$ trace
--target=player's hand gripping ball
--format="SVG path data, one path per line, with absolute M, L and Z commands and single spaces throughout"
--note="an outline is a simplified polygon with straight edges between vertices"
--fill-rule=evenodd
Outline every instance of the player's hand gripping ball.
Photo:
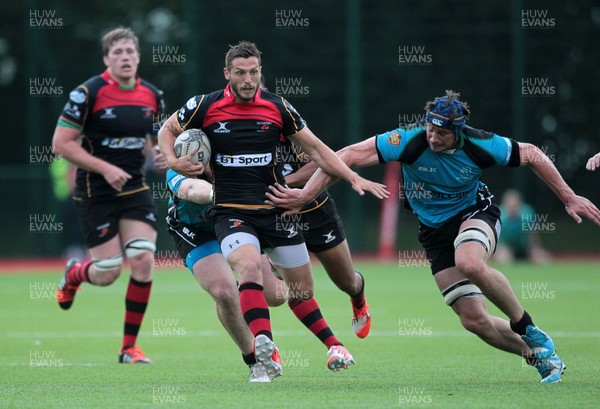
M 177 157 L 185 156 L 197 149 L 196 153 L 192 157 L 192 164 L 202 163 L 205 167 L 209 164 L 211 156 L 211 148 L 209 140 L 206 134 L 201 129 L 188 129 L 180 134 L 176 139 L 174 145 L 174 152 Z

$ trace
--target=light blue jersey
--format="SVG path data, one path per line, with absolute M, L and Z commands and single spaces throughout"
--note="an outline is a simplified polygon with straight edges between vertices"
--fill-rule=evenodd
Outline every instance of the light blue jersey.
M 207 221 L 207 212 L 210 204 L 199 204 L 189 201 L 176 198 L 173 201 L 173 194 L 169 200 L 169 209 L 175 207 L 175 212 L 174 216 L 181 222 L 202 230 L 214 232 L 214 228 L 213 224 Z M 166 177 L 167 185 L 170 191 L 177 195 L 179 189 L 182 182 L 188 178 L 170 169 L 167 170 Z M 172 214 L 171 210 L 168 214 Z
M 402 193 L 422 224 L 436 229 L 452 217 L 483 199 L 478 196 L 478 191 L 485 186 L 480 180 L 483 169 L 496 165 L 507 166 L 518 166 L 520 162 L 517 142 L 511 139 L 465 126 L 461 135 L 461 139 L 456 149 L 437 153 L 430 150 L 426 138 L 425 125 L 408 130 L 399 128 L 376 136 L 376 147 L 380 162 L 398 161 L 402 162 L 404 188 Z

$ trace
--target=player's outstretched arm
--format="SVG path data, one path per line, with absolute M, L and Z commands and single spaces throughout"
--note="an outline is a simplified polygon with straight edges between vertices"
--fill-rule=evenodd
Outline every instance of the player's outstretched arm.
M 600 168 L 600 153 L 598 153 L 592 157 L 588 159 L 586 166 L 586 169 L 590 171 L 595 171 L 595 170 Z
M 333 176 L 344 179 L 350 183 L 355 191 L 357 191 L 360 195 L 364 195 L 364 191 L 368 191 L 380 199 L 387 197 L 387 192 L 384 185 L 363 178 L 353 171 L 326 145 L 319 139 L 306 127 L 290 137 L 294 142 L 301 146 L 304 152 L 309 155 L 314 162 L 324 171 Z
M 600 210 L 590 201 L 584 197 L 576 195 L 574 191 L 568 186 L 554 165 L 546 155 L 538 148 L 532 144 L 524 143 L 519 143 L 521 166 L 530 166 L 534 172 L 548 185 L 564 204 L 566 212 L 578 223 L 581 223 L 583 216 L 600 226 Z
M 52 146 L 53 152 L 58 155 L 62 156 L 71 163 L 82 169 L 102 175 L 110 186 L 117 191 L 121 192 L 123 187 L 132 176 L 120 168 L 92 155 L 82 148 L 79 139 L 83 133 L 77 129 L 59 125 L 55 129 L 53 137 Z
M 183 132 L 177 121 L 177 111 L 167 119 L 161 128 L 158 133 L 158 145 L 162 153 L 165 157 L 169 167 L 176 172 L 188 177 L 194 177 L 202 174 L 204 170 L 202 163 L 194 164 L 192 162 L 192 156 L 196 154 L 196 151 L 190 152 L 188 155 L 177 158 L 174 151 L 174 144 L 177 136 Z
M 337 178 L 325 173 L 322 169 L 318 169 L 306 184 L 303 189 L 287 189 L 279 185 L 271 186 L 267 196 L 269 200 L 266 203 L 294 211 L 298 211 L 307 203 L 314 199 L 326 188 L 335 182 Z M 375 145 L 374 137 L 347 147 L 337 152 L 337 156 L 348 166 L 364 167 L 374 165 L 379 163 Z M 375 196 L 379 198 L 388 197 L 389 193 L 386 189 L 384 185 L 376 184 L 379 191 Z

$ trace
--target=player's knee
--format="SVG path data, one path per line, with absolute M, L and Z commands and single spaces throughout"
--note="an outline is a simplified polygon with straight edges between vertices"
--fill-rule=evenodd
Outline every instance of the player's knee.
M 121 267 L 113 269 L 98 271 L 98 269 L 94 279 L 94 284 L 100 286 L 107 286 L 111 284 L 117 280 L 121 273 Z
M 99 286 L 106 286 L 112 284 L 120 275 L 123 261 L 123 257 L 120 255 L 118 255 L 113 257 L 101 259 L 93 259 L 93 265 L 95 272 L 93 283 Z
M 493 325 L 488 314 L 481 312 L 468 312 L 470 313 L 461 314 L 460 317 L 461 323 L 466 330 L 480 336 L 485 336 Z
M 225 305 L 233 305 L 239 302 L 239 293 L 236 286 L 234 284 L 227 282 L 215 282 L 206 288 L 207 292 L 211 295 L 216 302 Z
M 141 254 L 148 253 L 153 254 L 156 249 L 154 242 L 142 237 L 130 239 L 125 245 L 125 253 L 128 258 L 134 257 Z
M 144 276 L 151 274 L 152 268 L 152 264 L 154 261 L 154 253 L 156 250 L 156 245 L 151 241 L 142 237 L 138 237 L 130 240 L 125 245 L 125 254 L 133 271 L 138 271 L 139 273 L 133 275 Z M 145 277 L 133 277 L 139 280 Z
M 244 259 L 237 262 L 235 266 L 235 270 L 238 274 L 240 278 L 240 281 L 252 281 L 257 282 L 262 281 L 262 267 L 261 263 L 260 258 L 256 259 Z
M 486 262 L 467 253 L 457 252 L 455 256 L 455 262 L 456 266 L 463 274 L 474 282 L 479 282 L 478 278 L 482 276 L 485 272 L 487 268 Z

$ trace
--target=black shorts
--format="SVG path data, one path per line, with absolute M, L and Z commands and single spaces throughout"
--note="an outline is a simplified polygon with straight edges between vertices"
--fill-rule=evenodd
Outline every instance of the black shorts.
M 221 243 L 224 238 L 232 234 L 241 232 L 250 234 L 258 238 L 261 248 L 274 248 L 304 243 L 302 232 L 297 223 L 292 222 L 288 222 L 290 216 L 282 216 L 283 209 L 261 209 L 253 210 L 216 206 L 212 206 L 208 212 L 209 221 L 214 224 L 217 240 Z M 300 215 L 291 215 L 297 216 L 300 221 Z
M 302 214 L 302 220 L 305 224 L 305 228 L 302 233 L 306 242 L 307 249 L 311 252 L 316 253 L 325 251 L 335 247 L 346 239 L 344 228 L 333 199 L 329 195 L 320 207 Z
M 432 275 L 440 271 L 455 266 L 455 253 L 454 242 L 459 232 L 460 226 L 464 221 L 474 219 L 481 220 L 487 223 L 491 227 L 497 243 L 500 226 L 500 211 L 498 207 L 494 205 L 483 206 L 481 205 L 476 205 L 461 212 L 455 216 L 438 228 L 434 228 L 420 224 L 418 239 L 425 250 L 429 261 L 431 265 Z
M 156 230 L 156 208 L 149 190 L 140 192 L 129 195 L 112 197 L 104 199 L 98 199 L 90 200 L 84 199 L 75 201 L 77 211 L 79 219 L 85 239 L 85 243 L 88 248 L 92 248 L 107 242 L 117 235 L 119 231 L 118 222 L 121 219 L 126 219 L 142 221 L 150 225 Z

